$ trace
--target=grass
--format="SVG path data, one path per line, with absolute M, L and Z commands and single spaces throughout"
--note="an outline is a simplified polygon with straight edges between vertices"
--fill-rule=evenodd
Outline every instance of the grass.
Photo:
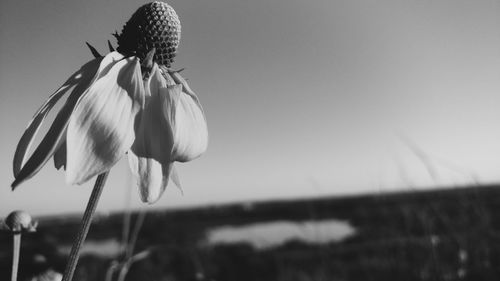
M 215 206 L 186 210 L 155 211 L 147 214 L 136 245 L 136 252 L 142 255 L 130 267 L 125 280 L 206 280 L 273 281 L 370 280 L 497 280 L 500 274 L 500 186 L 484 186 L 424 191 L 301 200 L 264 202 Z M 215 227 L 229 225 L 240 226 L 253 223 L 281 220 L 300 222 L 314 220 L 319 221 L 332 218 L 348 221 L 356 230 L 355 234 L 340 242 L 324 244 L 311 244 L 301 241 L 290 241 L 278 247 L 258 250 L 247 244 L 205 245 L 205 232 Z M 20 268 L 20 281 L 50 267 L 63 271 L 66 257 L 60 250 L 62 245 L 69 245 L 78 225 L 79 219 L 70 217 L 41 218 L 37 233 L 24 237 Z M 89 254 L 83 256 L 77 269 L 74 280 L 105 280 L 106 273 L 116 256 Z M 121 240 L 123 215 L 119 213 L 97 219 L 90 230 L 88 241 Z M 2 234 L 0 238 L 0 280 L 8 280 L 10 272 L 10 238 Z M 133 213 L 132 222 L 139 214 Z

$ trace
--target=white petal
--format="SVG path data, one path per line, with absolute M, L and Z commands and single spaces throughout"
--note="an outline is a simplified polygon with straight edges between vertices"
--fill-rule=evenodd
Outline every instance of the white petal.
M 183 86 L 177 85 L 161 89 L 162 92 L 161 96 L 163 100 L 162 104 L 163 108 L 164 120 L 170 125 L 174 138 L 174 145 L 172 151 L 172 159 L 175 161 L 184 162 L 192 160 L 200 156 L 206 150 L 208 143 L 208 133 L 206 121 L 203 111 L 198 102 L 193 96 L 182 92 Z
M 199 100 L 199 99 L 196 94 L 192 90 L 185 79 L 177 72 L 171 72 L 171 76 L 177 85 L 178 84 L 179 84 L 183 86 L 183 92 L 189 95 L 198 105 L 198 106 L 203 113 L 203 109 Z
M 173 145 L 173 137 L 169 126 L 165 126 L 161 117 L 162 110 L 160 96 L 159 97 L 160 88 L 165 85 L 165 81 L 161 76 L 155 64 L 150 77 L 146 83 L 145 90 L 147 94 L 144 108 L 141 112 L 136 121 L 135 132 L 136 137 L 131 149 L 137 156 L 152 158 L 163 164 L 167 164 L 173 161 L 170 158 Z
M 172 163 L 164 165 L 152 158 L 146 157 L 138 157 L 133 151 L 129 151 L 128 155 L 129 165 L 132 171 L 132 173 L 135 179 L 140 192 L 141 198 L 143 202 L 152 203 L 156 202 L 164 192 L 167 185 L 172 165 Z
M 81 184 L 96 175 L 107 171 L 115 164 L 130 147 L 134 139 L 134 121 L 137 113 L 144 104 L 144 91 L 139 61 L 137 58 L 127 58 L 117 62 L 107 71 L 103 71 L 96 81 L 92 84 L 88 91 L 79 101 L 70 120 L 67 136 L 67 165 L 66 178 L 67 182 Z
M 137 118 L 135 133 L 136 137 L 129 153 L 129 163 L 133 174 L 138 184 L 142 200 L 151 203 L 157 200 L 165 189 L 167 184 L 172 161 L 170 157 L 173 145 L 173 140 L 172 133 L 169 126 L 165 126 L 161 117 L 161 102 L 159 94 L 161 87 L 165 86 L 166 81 L 161 75 L 156 65 L 155 65 L 145 87 L 147 93 L 145 107 Z
M 47 100 L 39 109 L 35 114 L 26 129 L 18 144 L 14 157 L 13 166 L 14 176 L 17 177 L 22 167 L 25 163 L 27 159 L 27 154 L 42 123 L 52 108 L 59 100 L 62 97 L 66 94 L 69 89 L 78 84 L 90 84 L 91 80 L 95 75 L 98 69 L 100 63 L 100 59 L 96 59 L 84 65 L 80 70 L 75 73 L 55 92 Z
M 78 71 L 69 78 L 46 102 L 37 112 L 29 124 L 18 145 L 14 158 L 14 174 L 16 178 L 12 185 L 13 189 L 25 180 L 30 178 L 37 173 L 50 158 L 61 144 L 66 129 L 71 115 L 77 102 L 81 96 L 99 75 L 100 72 L 108 71 L 111 63 L 123 57 L 120 53 L 115 52 L 110 54 L 103 58 L 95 59 L 86 64 Z M 65 104 L 59 112 L 49 130 L 27 161 L 27 153 L 32 145 L 37 132 L 42 122 L 50 110 L 63 95 L 74 86 L 74 88 Z

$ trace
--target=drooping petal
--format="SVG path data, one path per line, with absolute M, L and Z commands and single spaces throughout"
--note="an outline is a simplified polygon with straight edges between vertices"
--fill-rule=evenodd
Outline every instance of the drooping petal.
M 180 181 L 180 177 L 179 176 L 176 168 L 174 164 L 172 164 L 172 168 L 170 174 L 170 178 L 172 181 L 178 188 L 182 193 L 183 191 L 182 186 Z
M 86 64 L 77 72 L 68 79 L 63 86 L 58 89 L 37 112 L 28 126 L 19 143 L 14 158 L 14 171 L 15 179 L 12 185 L 13 189 L 22 182 L 36 174 L 50 158 L 54 154 L 56 149 L 60 146 L 71 115 L 77 102 L 86 91 L 89 85 L 93 83 L 100 74 L 108 71 L 111 64 L 124 57 L 115 51 L 104 58 L 95 59 Z M 50 110 L 61 97 L 72 87 L 74 88 L 64 105 L 57 115 L 53 123 L 40 143 L 27 161 L 27 153 L 42 122 Z
M 137 113 L 144 104 L 144 91 L 138 58 L 131 57 L 116 62 L 107 73 L 102 73 L 90 87 L 87 92 L 79 101 L 70 119 L 67 135 L 67 163 L 66 178 L 67 182 L 79 184 L 98 174 L 108 171 L 122 156 L 130 147 L 134 139 L 134 121 Z
M 199 100 L 199 99 L 195 93 L 190 87 L 186 80 L 181 76 L 179 72 L 177 72 L 173 71 L 175 72 L 170 72 L 171 76 L 175 82 L 177 84 L 181 84 L 183 87 L 183 92 L 189 95 L 195 101 L 202 112 L 203 114 L 203 109 Z
M 161 94 L 163 110 L 163 114 L 165 122 L 170 125 L 174 139 L 174 145 L 172 151 L 172 159 L 175 161 L 184 162 L 192 160 L 200 156 L 206 150 L 208 143 L 208 133 L 206 121 L 203 111 L 199 104 L 196 97 L 183 91 L 183 85 L 176 85 L 161 89 Z
M 74 86 L 80 83 L 84 84 L 88 84 L 95 74 L 97 70 L 100 60 L 96 59 L 84 65 L 80 70 L 75 73 L 55 92 L 54 92 L 35 114 L 26 129 L 18 144 L 14 157 L 13 166 L 14 176 L 17 176 L 28 155 L 27 154 L 40 127 L 47 115 L 53 107 L 67 92 L 70 89 Z
M 136 138 L 128 154 L 129 164 L 140 191 L 141 197 L 143 201 L 150 203 L 157 201 L 166 188 L 168 181 L 172 163 L 171 154 L 173 143 L 173 137 L 169 126 L 164 126 L 161 116 L 161 102 L 159 94 L 162 87 L 166 86 L 166 82 L 159 72 L 158 68 L 155 63 L 151 74 L 145 86 L 146 92 L 146 101 L 144 109 L 138 117 L 135 129 L 136 133 Z
M 57 170 L 59 170 L 62 166 L 65 170 L 66 168 L 66 159 L 67 155 L 66 142 L 66 137 L 63 137 L 63 141 L 64 140 L 61 144 L 57 149 L 54 154 L 54 165 Z
M 162 164 L 153 158 L 145 157 L 139 157 L 132 151 L 128 153 L 129 165 L 140 192 L 141 199 L 143 202 L 152 203 L 157 202 L 165 190 L 167 185 L 173 163 L 166 164 Z

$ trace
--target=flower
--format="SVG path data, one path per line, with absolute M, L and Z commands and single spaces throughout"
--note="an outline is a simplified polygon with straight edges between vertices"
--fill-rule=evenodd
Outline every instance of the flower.
M 66 181 L 71 184 L 82 184 L 97 175 L 108 171 L 126 153 L 143 201 L 152 203 L 159 199 L 170 178 L 178 185 L 173 162 L 186 162 L 199 157 L 207 148 L 208 134 L 205 116 L 199 100 L 186 81 L 178 72 L 169 69 L 179 42 L 180 34 L 180 25 L 174 10 L 164 2 L 154 2 L 141 6 L 125 26 L 121 35 L 117 35 L 119 45 L 117 50 L 86 63 L 52 94 L 32 118 L 17 147 L 13 163 L 14 177 L 13 188 L 36 174 L 52 156 L 57 169 L 64 167 L 66 171 Z M 28 158 L 28 152 L 41 125 L 50 110 L 66 94 L 67 100 L 38 146 Z

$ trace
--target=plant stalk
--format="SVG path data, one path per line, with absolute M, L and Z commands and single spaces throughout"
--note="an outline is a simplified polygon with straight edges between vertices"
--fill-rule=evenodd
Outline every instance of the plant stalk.
M 13 233 L 13 253 L 12 268 L 11 281 L 17 281 L 17 277 L 19 262 L 20 253 L 21 239 L 21 234 L 20 232 L 18 233 Z
M 90 197 L 85 211 L 82 218 L 79 231 L 73 243 L 69 258 L 63 277 L 62 281 L 71 281 L 73 277 L 80 254 L 81 248 L 85 240 L 91 224 L 97 205 L 99 199 L 101 194 L 108 175 L 108 171 L 99 175 L 96 180 L 93 190 Z

